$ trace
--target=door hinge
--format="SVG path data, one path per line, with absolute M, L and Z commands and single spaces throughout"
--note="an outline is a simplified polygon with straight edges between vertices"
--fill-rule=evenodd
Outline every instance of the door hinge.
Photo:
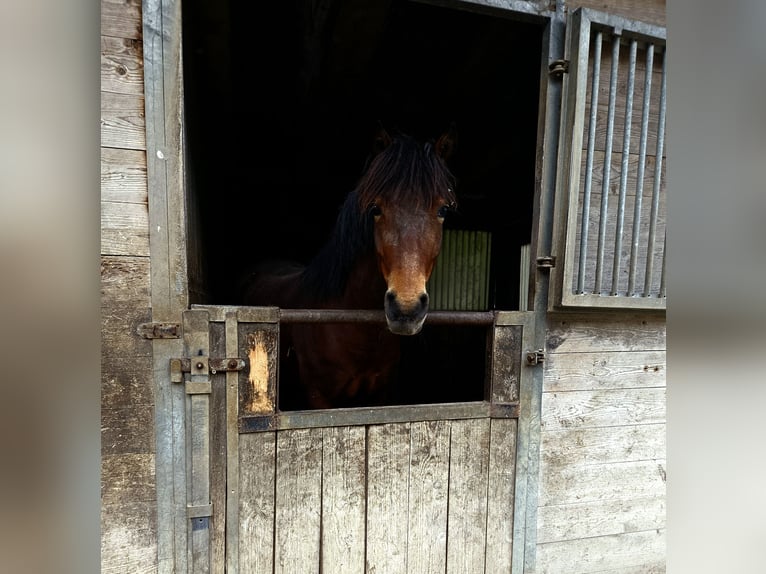
M 569 61 L 564 59 L 558 59 L 551 62 L 548 67 L 549 71 L 549 75 L 555 77 L 561 77 L 564 73 L 568 73 L 569 69 Z
M 137 328 L 137 334 L 146 339 L 167 339 L 180 338 L 181 330 L 179 323 L 167 323 L 151 322 L 139 324 Z
M 556 257 L 548 255 L 549 256 L 543 256 L 536 258 L 536 266 L 541 269 L 549 269 L 555 267 L 556 261 Z
M 544 363 L 545 358 L 545 354 L 543 349 L 539 349 L 535 351 L 528 351 L 526 354 L 526 362 L 528 366 L 533 366 Z

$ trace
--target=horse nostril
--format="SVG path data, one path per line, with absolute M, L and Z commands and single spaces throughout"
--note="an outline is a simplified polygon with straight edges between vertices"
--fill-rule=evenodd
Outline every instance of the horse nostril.
M 423 308 L 427 307 L 429 301 L 429 297 L 427 293 L 423 293 L 420 297 L 420 303 Z
M 392 304 L 395 302 L 396 298 L 396 294 L 394 291 L 388 290 L 390 291 L 387 291 L 385 296 L 387 302 Z

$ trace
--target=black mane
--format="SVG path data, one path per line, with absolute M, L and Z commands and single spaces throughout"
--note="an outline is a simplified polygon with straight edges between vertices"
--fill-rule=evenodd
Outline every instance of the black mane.
M 341 208 L 332 236 L 301 275 L 302 286 L 319 301 L 342 295 L 350 272 L 360 257 L 366 255 L 374 256 L 373 233 L 373 220 L 369 207 L 376 200 L 380 198 L 399 203 L 408 203 L 418 208 L 430 208 L 438 198 L 454 203 L 454 179 L 442 158 L 437 155 L 432 143 L 420 144 L 410 136 L 398 135 L 384 150 L 372 157 L 355 190 L 348 194 Z

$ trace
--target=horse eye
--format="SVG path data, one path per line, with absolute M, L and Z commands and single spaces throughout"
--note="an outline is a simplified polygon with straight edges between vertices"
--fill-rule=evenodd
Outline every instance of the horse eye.
M 454 206 L 454 204 L 452 203 L 448 205 L 444 205 L 439 208 L 437 212 L 437 217 L 442 219 L 446 217 L 447 213 L 452 210 L 453 210 Z
M 377 217 L 381 215 L 381 211 L 380 207 L 376 204 L 372 202 L 368 208 L 369 213 L 374 217 Z

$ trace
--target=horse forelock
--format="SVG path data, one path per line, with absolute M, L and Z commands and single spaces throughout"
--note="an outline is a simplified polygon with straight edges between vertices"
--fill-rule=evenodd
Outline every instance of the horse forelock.
M 403 205 L 410 205 L 417 209 L 430 209 L 439 199 L 451 203 L 455 203 L 454 186 L 454 178 L 443 160 L 438 156 L 430 143 L 423 145 L 408 136 L 397 136 L 390 145 L 372 159 L 367 170 L 360 180 L 356 190 L 360 210 L 366 210 L 374 201 L 383 200 Z

